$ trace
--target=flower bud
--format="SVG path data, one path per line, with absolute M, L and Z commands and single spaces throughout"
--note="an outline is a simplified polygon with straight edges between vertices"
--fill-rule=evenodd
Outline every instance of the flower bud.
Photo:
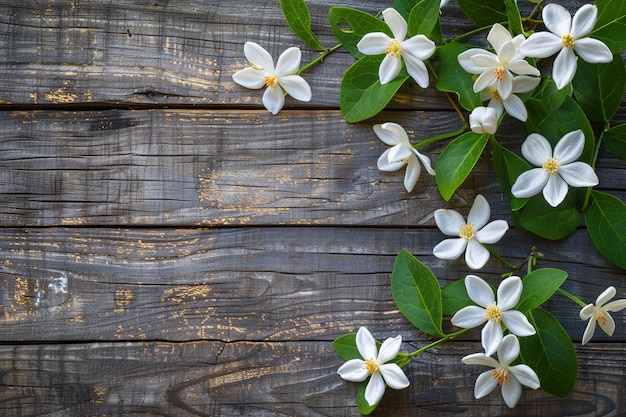
M 488 133 L 489 134 L 495 134 L 498 126 L 498 118 L 496 109 L 489 107 L 476 107 L 471 113 L 469 117 L 470 125 L 470 129 L 474 132 L 480 134 Z

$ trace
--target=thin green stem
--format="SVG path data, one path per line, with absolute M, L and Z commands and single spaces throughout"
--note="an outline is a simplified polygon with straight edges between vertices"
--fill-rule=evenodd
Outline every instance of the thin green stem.
M 444 91 L 444 94 L 458 115 L 461 121 L 464 125 L 468 123 L 467 122 L 461 110 L 454 99 L 451 97 L 449 93 Z M 426 64 L 430 73 L 432 74 L 436 82 L 438 78 L 437 72 L 434 69 L 431 62 L 429 60 Z
M 602 133 L 599 137 L 597 143 L 595 147 L 594 152 L 591 163 L 591 167 L 595 170 L 595 168 L 600 149 L 603 139 L 604 132 L 602 132 Z M 592 187 L 588 187 L 586 190 L 585 198 L 581 210 L 583 212 L 587 209 L 592 189 Z
M 448 334 L 440 339 L 437 340 L 413 352 L 406 355 L 411 358 L 412 358 L 421 354 L 447 341 L 452 340 L 461 335 L 473 329 L 471 328 L 465 328 L 458 331 Z
M 489 245 L 483 243 L 482 246 L 486 248 L 490 253 L 492 255 L 502 262 L 504 265 L 510 268 L 514 271 L 518 271 L 520 267 L 515 265 L 508 261 L 504 258 L 498 253 L 493 250 Z
M 446 133 L 429 138 L 413 145 L 414 149 L 418 149 L 426 145 L 445 139 L 457 136 L 463 133 L 468 130 L 467 124 L 464 124 L 461 128 L 455 131 Z
M 297 73 L 297 75 L 299 75 L 303 73 L 312 67 L 322 62 L 329 55 L 339 49 L 342 45 L 342 43 L 338 43 L 338 44 L 326 50 L 316 58 L 301 68 Z
M 487 31 L 491 29 L 493 25 L 489 25 L 487 26 L 479 27 L 479 28 L 466 32 L 450 40 L 450 42 L 454 42 L 459 41 L 462 39 L 469 37 L 475 34 Z M 504 24 L 508 23 L 505 21 L 501 22 L 498 23 Z
M 561 288 L 560 287 L 557 291 L 574 302 L 582 307 L 586 307 L 588 303 L 583 302 L 581 299 L 569 292 Z

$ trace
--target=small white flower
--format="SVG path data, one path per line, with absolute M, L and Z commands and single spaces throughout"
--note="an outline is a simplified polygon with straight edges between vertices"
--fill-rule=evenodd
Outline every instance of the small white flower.
M 449 1 L 450 0 L 441 0 L 440 5 L 440 9 L 444 7 Z
M 526 365 L 522 364 L 511 366 L 510 364 L 517 359 L 520 353 L 519 341 L 514 334 L 509 334 L 503 338 L 502 342 L 497 351 L 498 361 L 490 356 L 483 353 L 477 353 L 466 356 L 461 360 L 466 364 L 473 364 L 489 366 L 494 369 L 481 373 L 477 379 L 475 385 L 474 394 L 477 399 L 481 398 L 489 394 L 497 385 L 501 386 L 502 397 L 509 408 L 513 408 L 517 403 L 521 395 L 522 389 L 521 384 L 536 390 L 541 385 L 538 377 L 533 369 Z
M 353 382 L 361 382 L 369 378 L 365 392 L 365 398 L 370 406 L 377 404 L 384 394 L 385 384 L 394 389 L 406 388 L 409 384 L 409 380 L 398 365 L 394 363 L 385 363 L 397 357 L 403 339 L 400 335 L 394 338 L 389 338 L 384 341 L 378 352 L 375 340 L 371 334 L 364 326 L 358 330 L 356 337 L 356 346 L 363 360 L 359 359 L 351 359 L 341 366 L 337 372 L 344 379 Z
M 310 101 L 312 94 L 309 84 L 300 76 L 296 75 L 299 69 L 301 57 L 300 49 L 293 47 L 287 49 L 280 56 L 275 67 L 272 57 L 264 48 L 253 42 L 245 42 L 244 47 L 244 53 L 251 66 L 233 74 L 233 81 L 247 88 L 256 89 L 267 87 L 262 99 L 265 108 L 275 115 L 283 108 L 285 92 L 300 101 Z
M 568 185 L 575 187 L 586 187 L 598 185 L 599 181 L 592 167 L 586 163 L 577 160 L 583 152 L 585 138 L 581 130 L 577 130 L 568 133 L 562 137 L 555 147 L 553 152 L 550 144 L 542 135 L 535 133 L 529 135 L 522 145 L 521 152 L 526 159 L 537 167 L 524 172 L 518 177 L 512 187 L 511 191 L 514 196 L 520 198 L 527 198 L 535 195 L 542 191 L 545 199 L 551 206 L 556 207 L 565 199 L 568 191 Z
M 576 72 L 577 66 L 575 52 L 585 61 L 591 63 L 604 63 L 612 61 L 613 55 L 607 46 L 601 41 L 585 36 L 593 30 L 597 20 L 597 9 L 595 5 L 587 4 L 578 9 L 572 19 L 569 13 L 564 7 L 557 4 L 551 3 L 544 7 L 542 14 L 545 25 L 550 32 L 538 32 L 531 35 L 520 47 L 521 52 L 530 57 L 543 58 L 549 57 L 558 52 L 557 56 L 553 64 L 552 75 L 558 89 L 562 89 L 572 80 Z
M 495 134 L 498 126 L 498 117 L 497 110 L 492 107 L 484 107 L 480 106 L 473 109 L 473 110 L 469 116 L 470 129 L 474 132 L 480 134 L 488 133 L 489 134 Z
M 431 57 L 435 50 L 435 44 L 425 36 L 420 34 L 405 40 L 408 28 L 408 24 L 402 16 L 393 8 L 388 8 L 382 12 L 384 20 L 393 34 L 393 38 L 382 32 L 375 32 L 366 34 L 357 45 L 360 52 L 367 55 L 373 55 L 386 54 L 379 68 L 379 78 L 381 84 L 386 84 L 395 79 L 402 69 L 402 57 L 406 65 L 408 73 L 420 87 L 427 88 L 429 83 L 429 77 L 427 69 L 423 61 Z
M 595 305 L 589 304 L 580 310 L 580 316 L 581 320 L 589 320 L 583 335 L 582 344 L 586 344 L 593 336 L 596 328 L 596 323 L 599 323 L 601 328 L 608 336 L 612 336 L 615 329 L 615 323 L 609 312 L 616 312 L 626 308 L 626 299 L 620 299 L 607 303 L 610 299 L 614 297 L 616 293 L 616 289 L 611 285 L 597 297 Z
M 472 74 L 480 74 L 473 86 L 474 92 L 478 92 L 490 87 L 495 87 L 503 99 L 507 99 L 512 92 L 513 82 L 513 73 L 520 75 L 540 75 L 540 71 L 528 63 L 518 49 L 525 39 L 522 34 L 512 38 L 509 32 L 501 24 L 495 23 L 489 33 L 487 39 L 494 48 L 496 53 L 477 48 L 472 48 L 458 55 L 458 60 L 461 66 L 468 72 Z
M 513 309 L 519 301 L 523 287 L 522 280 L 517 276 L 508 277 L 499 284 L 497 291 L 497 302 L 494 296 L 492 288 L 480 277 L 473 275 L 468 275 L 465 279 L 465 284 L 469 297 L 479 306 L 467 306 L 458 311 L 451 319 L 453 325 L 464 328 L 474 328 L 486 322 L 481 333 L 481 342 L 487 356 L 491 356 L 498 348 L 503 339 L 502 322 L 510 332 L 518 336 L 527 336 L 535 334 L 535 329 L 523 313 Z
M 434 247 L 433 253 L 437 258 L 450 260 L 457 259 L 465 251 L 465 261 L 470 269 L 481 269 L 489 259 L 489 251 L 481 244 L 492 244 L 498 242 L 508 230 L 508 223 L 503 220 L 496 220 L 487 224 L 490 216 L 490 207 L 486 199 L 481 194 L 477 195 L 471 208 L 466 222 L 461 214 L 451 209 L 437 209 L 434 215 L 437 226 L 445 235 L 458 237 L 454 239 L 445 239 Z
M 533 90 L 540 82 L 540 77 L 520 76 L 515 76 L 512 81 L 512 88 L 511 93 L 508 98 L 503 99 L 499 93 L 497 87 L 489 87 L 481 92 L 481 101 L 489 100 L 488 107 L 496 108 L 498 119 L 505 110 L 511 116 L 523 122 L 527 121 L 527 110 L 522 100 L 513 93 L 524 93 Z
M 386 144 L 393 147 L 384 151 L 377 161 L 378 170 L 387 171 L 395 171 L 407 165 L 404 181 L 404 185 L 407 191 L 411 192 L 415 185 L 420 175 L 421 171 L 420 161 L 430 175 L 435 175 L 435 172 L 431 166 L 430 159 L 416 150 L 410 143 L 406 131 L 399 124 L 389 122 L 382 124 L 373 125 L 374 133 Z

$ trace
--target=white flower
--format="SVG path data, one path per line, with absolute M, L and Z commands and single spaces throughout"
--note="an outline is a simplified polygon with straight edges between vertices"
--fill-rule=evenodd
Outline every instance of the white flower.
M 524 157 L 534 165 L 540 167 L 531 169 L 521 174 L 516 180 L 512 187 L 511 191 L 514 196 L 520 198 L 525 198 L 533 196 L 543 190 L 543 195 L 545 199 L 551 206 L 556 207 L 565 199 L 569 185 L 573 187 L 586 187 L 598 185 L 599 181 L 592 167 L 586 163 L 575 160 L 582 154 L 585 139 L 581 129 L 567 133 L 555 146 L 553 153 L 550 143 L 542 135 L 535 133 L 529 135 L 522 145 L 521 150 Z
M 271 113 L 276 114 L 283 108 L 285 92 L 300 101 L 310 101 L 312 93 L 309 85 L 301 76 L 296 75 L 299 69 L 301 54 L 300 50 L 295 47 L 288 48 L 280 55 L 276 67 L 271 56 L 264 48 L 253 42 L 246 42 L 244 46 L 244 53 L 251 66 L 237 72 L 232 76 L 235 82 L 247 88 L 256 89 L 267 87 L 262 99 L 264 105 Z
M 540 77 L 520 76 L 515 76 L 512 81 L 512 87 L 511 94 L 505 99 L 502 98 L 498 91 L 497 87 L 489 87 L 481 91 L 481 101 L 490 100 L 487 107 L 492 107 L 496 110 L 498 119 L 501 116 L 504 110 L 511 116 L 523 122 L 527 120 L 527 111 L 525 106 L 521 99 L 513 93 L 524 93 L 533 90 L 540 82 Z
M 481 333 L 481 342 L 486 355 L 490 356 L 498 349 L 503 338 L 502 322 L 510 332 L 518 336 L 527 336 L 535 334 L 535 329 L 523 313 L 513 309 L 519 301 L 523 287 L 521 279 L 517 276 L 508 277 L 499 284 L 497 291 L 497 302 L 494 296 L 492 288 L 480 277 L 473 275 L 468 275 L 465 279 L 465 284 L 469 297 L 479 306 L 467 306 L 458 311 L 451 319 L 453 325 L 464 328 L 473 328 L 487 322 Z
M 616 293 L 616 289 L 612 285 L 597 297 L 595 305 L 589 304 L 580 310 L 580 316 L 581 320 L 589 320 L 583 335 L 582 342 L 583 346 L 591 339 L 594 334 L 596 326 L 596 322 L 599 323 L 601 328 L 608 336 L 612 336 L 615 329 L 615 323 L 609 312 L 616 312 L 626 308 L 626 299 L 620 299 L 607 303 L 610 299 L 614 297 Z
M 578 9 L 572 19 L 568 11 L 563 7 L 557 4 L 552 3 L 545 6 L 542 12 L 544 23 L 549 32 L 538 32 L 531 35 L 520 47 L 521 52 L 530 57 L 545 58 L 559 52 L 553 64 L 552 75 L 558 89 L 562 89 L 572 80 L 576 72 L 577 66 L 575 52 L 585 61 L 591 63 L 604 63 L 612 61 L 613 55 L 607 46 L 602 41 L 584 36 L 591 32 L 597 21 L 597 9 L 595 5 L 587 4 Z
M 503 338 L 497 352 L 498 360 L 490 356 L 483 353 L 472 354 L 465 357 L 461 360 L 466 364 L 473 364 L 489 366 L 495 369 L 480 374 L 476 381 L 474 392 L 475 398 L 479 399 L 489 394 L 497 385 L 501 386 L 502 397 L 509 408 L 513 408 L 517 403 L 521 395 L 522 389 L 521 384 L 536 390 L 541 385 L 538 377 L 533 369 L 526 365 L 522 364 L 511 366 L 510 364 L 519 357 L 520 349 L 519 342 L 516 336 L 509 334 Z
M 474 132 L 480 134 L 488 133 L 489 134 L 495 134 L 498 126 L 498 115 L 496 109 L 492 107 L 481 107 L 475 107 L 469 116 L 470 129 Z
M 508 223 L 503 220 L 496 220 L 487 224 L 490 216 L 490 207 L 486 199 L 481 194 L 477 195 L 471 208 L 466 222 L 461 214 L 451 209 L 437 209 L 434 215 L 437 226 L 445 235 L 459 237 L 457 238 L 444 240 L 434 247 L 433 254 L 440 259 L 457 259 L 465 250 L 465 261 L 470 269 L 481 269 L 489 259 L 489 251 L 481 244 L 492 244 L 498 242 L 508 230 Z
M 361 382 L 370 377 L 365 392 L 365 398 L 370 406 L 377 404 L 384 394 L 385 384 L 394 389 L 406 388 L 409 384 L 409 380 L 398 365 L 394 363 L 385 363 L 397 357 L 402 340 L 401 336 L 386 339 L 382 344 L 378 352 L 375 340 L 371 334 L 365 327 L 361 327 L 356 334 L 356 346 L 363 360 L 359 359 L 351 359 L 341 366 L 337 372 L 344 379 L 353 382 Z
M 449 1 L 450 0 L 441 0 L 440 5 L 440 9 L 446 5 Z
M 421 172 L 420 161 L 430 175 L 436 175 L 431 165 L 429 157 L 421 154 L 410 144 L 408 136 L 405 130 L 399 124 L 388 122 L 389 123 L 379 124 L 373 126 L 374 131 L 381 140 L 392 148 L 385 150 L 378 160 L 377 163 L 378 168 L 383 171 L 395 171 L 406 165 L 407 167 L 404 181 L 404 185 L 407 191 L 411 192 L 415 185 Z
M 540 75 L 540 72 L 526 61 L 518 49 L 525 39 L 522 34 L 512 38 L 509 32 L 501 24 L 495 23 L 489 33 L 487 39 L 494 48 L 496 54 L 477 48 L 472 48 L 458 55 L 458 60 L 461 66 L 468 72 L 472 74 L 480 74 L 473 86 L 474 92 L 478 92 L 490 87 L 495 87 L 503 99 L 507 99 L 512 91 L 513 73 L 520 75 Z
M 429 83 L 428 71 L 423 61 L 431 57 L 435 50 L 435 44 L 425 36 L 420 34 L 405 40 L 408 25 L 404 18 L 393 8 L 388 8 L 382 12 L 384 20 L 393 34 L 393 38 L 382 32 L 375 32 L 366 34 L 357 45 L 360 52 L 367 55 L 373 55 L 386 54 L 379 68 L 379 78 L 381 84 L 386 84 L 395 79 L 402 69 L 402 57 L 404 60 L 409 74 L 421 88 L 427 88 Z

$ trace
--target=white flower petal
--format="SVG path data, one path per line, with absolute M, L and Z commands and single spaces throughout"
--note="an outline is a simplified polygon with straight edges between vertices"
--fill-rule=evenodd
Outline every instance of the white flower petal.
M 434 216 L 437 227 L 439 228 L 441 232 L 448 236 L 453 236 L 457 237 L 460 236 L 460 227 L 466 224 L 465 220 L 461 214 L 454 210 L 448 209 L 439 209 L 435 211 Z
M 589 321 L 584 332 L 581 343 L 584 345 L 592 338 L 595 332 L 596 324 L 596 319 L 592 317 Z
M 487 51 L 482 51 L 482 53 L 478 53 L 473 55 L 471 59 L 474 64 L 482 69 L 482 71 L 495 69 L 496 67 L 500 65 L 500 61 L 497 55 Z
M 464 281 L 467 292 L 470 299 L 480 306 L 485 308 L 494 304 L 495 298 L 492 288 L 488 283 L 478 276 L 469 274 L 465 277 Z
M 462 255 L 465 250 L 467 246 L 467 240 L 463 238 L 458 238 L 456 239 L 446 239 L 436 245 L 433 249 L 433 255 L 439 259 L 452 260 L 456 259 Z
M 566 183 L 573 187 L 586 187 L 598 185 L 599 180 L 595 172 L 591 166 L 583 162 L 578 161 L 559 167 L 558 173 Z
M 585 140 L 582 130 L 578 129 L 579 130 L 572 131 L 564 135 L 555 146 L 553 155 L 558 160 L 561 165 L 565 165 L 578 159 L 583 151 Z
M 415 150 L 415 152 L 418 158 L 424 166 L 429 174 L 433 176 L 435 175 L 435 170 L 432 168 L 430 158 L 427 156 L 420 153 Z
M 571 30 L 571 34 L 576 40 L 586 35 L 592 31 L 594 27 L 597 20 L 597 7 L 590 4 L 586 4 L 579 8 L 574 15 L 572 21 Z
M 274 73 L 274 63 L 272 58 L 268 51 L 267 51 L 255 42 L 246 42 L 244 45 L 244 54 L 246 58 L 255 69 L 261 69 L 266 71 L 269 73 Z
M 502 281 L 499 285 L 497 291 L 497 300 L 499 307 L 503 310 L 509 310 L 513 308 L 518 302 L 522 292 L 523 285 L 520 277 L 516 276 L 510 276 Z
M 508 229 L 508 223 L 504 220 L 496 220 L 491 222 L 484 227 L 476 233 L 475 238 L 478 242 L 486 244 L 493 244 L 499 241 L 504 235 Z
M 592 316 L 594 312 L 595 308 L 594 304 L 588 304 L 580 310 L 579 315 L 582 321 L 583 320 L 587 320 L 592 317 Z
M 512 93 L 521 93 L 528 92 L 534 89 L 541 82 L 541 78 L 537 77 L 533 77 L 525 75 L 521 75 L 513 78 L 513 86 Z
M 503 331 L 500 323 L 493 320 L 489 320 L 483 328 L 481 332 L 481 342 L 484 349 L 486 355 L 491 355 L 496 352 L 502 340 L 503 336 Z
M 614 332 L 615 328 L 615 323 L 611 315 L 605 312 L 604 314 L 603 312 L 604 320 L 598 320 L 598 323 L 603 331 L 609 336 L 612 336 Z
M 471 239 L 468 243 L 465 254 L 465 261 L 468 267 L 474 270 L 481 269 L 486 264 L 489 259 L 490 255 L 489 251 L 484 247 L 475 239 Z
M 510 408 L 514 408 L 521 396 L 522 390 L 521 383 L 515 378 L 510 375 L 503 383 L 501 389 L 502 396 L 506 405 Z
M 380 83 L 383 85 L 388 83 L 395 79 L 400 72 L 402 68 L 402 63 L 400 57 L 395 56 L 392 54 L 387 54 L 383 59 L 380 65 L 379 70 L 379 75 Z
M 472 58 L 474 55 L 487 53 L 484 49 L 474 48 L 471 49 L 467 50 L 458 55 L 457 59 L 462 68 L 469 73 L 474 74 L 480 74 L 485 71 L 485 68 L 481 66 L 477 66 L 473 61 Z
M 604 290 L 596 299 L 596 306 L 601 307 L 616 295 L 616 290 L 614 286 L 610 286 Z
M 412 148 L 407 134 L 404 128 L 400 125 L 396 123 L 391 122 L 387 122 L 382 125 L 382 129 L 389 132 L 397 139 L 398 143 L 404 143 L 407 147 Z
M 510 96 L 512 92 L 512 88 L 513 84 L 512 85 L 513 76 L 509 71 L 505 71 L 503 75 L 501 80 L 497 82 L 497 86 L 498 92 L 502 99 L 505 100 Z
M 607 63 L 612 61 L 613 55 L 609 48 L 604 43 L 599 40 L 591 38 L 584 38 L 575 41 L 574 49 L 579 56 L 585 61 L 589 63 Z
M 299 48 L 295 47 L 290 47 L 281 54 L 277 62 L 275 72 L 280 77 L 287 75 L 291 75 L 296 73 L 299 69 L 300 62 L 301 58 L 301 52 Z
M 498 55 L 500 50 L 504 44 L 511 41 L 512 37 L 508 30 L 498 23 L 495 23 L 488 34 L 487 39 L 491 45 L 492 45 Z
M 405 160 L 410 157 L 414 153 L 404 143 L 400 143 L 389 149 L 388 159 L 393 162 L 397 162 Z
M 385 384 L 382 375 L 378 372 L 371 375 L 370 379 L 366 387 L 364 396 L 369 405 L 372 406 L 376 405 L 382 398 L 385 390 Z
M 516 310 L 509 310 L 502 313 L 502 321 L 510 332 L 518 336 L 528 336 L 533 335 L 537 332 L 532 325 L 528 320 L 524 314 Z
M 367 328 L 364 327 L 360 327 L 356 335 L 356 344 L 357 348 L 363 359 L 368 360 L 377 358 L 378 354 L 375 340 Z
M 311 100 L 312 94 L 311 89 L 309 85 L 301 76 L 297 75 L 286 75 L 288 76 L 283 76 L 279 79 L 279 83 L 289 95 L 298 100 L 302 101 L 307 102 Z
M 374 32 L 366 34 L 358 43 L 357 47 L 360 52 L 367 55 L 376 55 L 384 53 L 392 39 L 386 34 L 382 32 Z
M 396 39 L 401 42 L 405 39 L 408 27 L 408 25 L 404 18 L 401 16 L 399 12 L 392 8 L 387 8 L 382 12 L 384 21 L 388 25 Z
M 539 193 L 545 186 L 548 181 L 550 176 L 546 171 L 541 168 L 535 168 L 528 171 L 523 172 L 516 180 L 511 189 L 512 194 L 516 197 L 521 198 L 526 198 L 531 197 Z
M 488 88 L 495 85 L 497 81 L 495 74 L 495 72 L 491 70 L 487 70 L 482 73 L 476 80 L 473 85 L 473 92 L 479 92 L 484 89 Z
M 277 114 L 281 110 L 284 105 L 285 100 L 283 90 L 279 87 L 268 87 L 265 91 L 262 98 L 263 103 L 266 109 L 273 114 Z
M 405 166 L 405 162 L 401 161 L 397 162 L 390 162 L 389 157 L 390 148 L 384 151 L 379 158 L 377 162 L 377 166 L 379 170 L 388 172 L 392 171 L 396 171 Z
M 418 160 L 415 154 L 411 153 L 407 165 L 404 181 L 404 185 L 407 192 L 411 192 L 413 189 L 419 177 L 421 172 L 421 168 Z
M 466 306 L 457 312 L 451 319 L 451 323 L 457 327 L 466 328 L 474 328 L 482 324 L 486 321 L 486 314 L 485 309 L 481 308 L 477 306 Z
M 568 186 L 566 182 L 558 175 L 551 175 L 548 179 L 546 185 L 543 189 L 543 195 L 546 201 L 553 207 L 555 207 L 562 203 L 566 196 L 568 191 Z
M 389 364 L 384 364 L 379 366 L 379 370 L 383 377 L 387 385 L 393 389 L 402 389 L 408 387 L 410 383 L 408 379 L 399 366 L 394 363 Z
M 482 398 L 492 392 L 494 388 L 499 384 L 496 378 L 494 378 L 492 371 L 485 371 L 479 375 L 475 383 L 474 394 L 476 399 Z
M 403 128 L 395 123 L 386 123 L 382 124 L 377 124 L 372 127 L 376 135 L 387 145 L 392 146 L 396 145 L 400 143 L 405 143 L 404 139 L 406 139 L 406 143 L 408 144 L 408 137 L 406 133 Z
M 542 11 L 542 16 L 546 27 L 553 33 L 560 37 L 571 32 L 571 17 L 568 11 L 564 7 L 554 3 L 552 3 L 545 6 Z
M 473 354 L 470 354 L 461 359 L 464 364 L 471 364 L 488 366 L 494 368 L 496 368 L 500 366 L 499 362 L 491 356 L 488 356 L 483 353 L 477 353 Z
M 574 76 L 577 68 L 576 57 L 573 50 L 569 48 L 563 48 L 557 56 L 553 64 L 552 75 L 558 90 L 561 89 L 570 83 Z
M 605 305 L 604 305 L 603 309 L 608 312 L 615 312 L 620 311 L 626 308 L 626 299 L 620 299 L 611 302 Z
M 468 215 L 468 223 L 473 223 L 475 230 L 479 230 L 486 225 L 489 219 L 490 215 L 490 207 L 487 201 L 483 195 L 477 194 L 475 198 L 472 206 Z
M 235 82 L 240 85 L 247 88 L 252 89 L 259 89 L 265 86 L 265 78 L 268 74 L 263 70 L 258 70 L 251 67 L 247 67 L 243 69 L 234 73 L 232 77 Z
M 523 143 L 521 147 L 522 154 L 530 163 L 541 168 L 542 164 L 553 156 L 552 148 L 548 140 L 540 134 L 531 133 Z
M 407 55 L 415 59 L 418 59 L 422 61 L 426 60 L 431 57 L 435 50 L 435 43 L 423 35 L 416 35 L 406 40 L 401 43 L 402 54 L 406 60 Z
M 337 373 L 345 380 L 353 382 L 361 382 L 365 380 L 369 375 L 365 366 L 362 360 L 358 359 L 352 359 L 343 364 L 338 370 Z
M 537 32 L 529 36 L 517 51 L 525 56 L 539 58 L 546 58 L 553 55 L 563 48 L 562 38 L 549 32 Z
M 498 126 L 498 117 L 497 110 L 493 107 L 486 107 L 480 106 L 473 109 L 469 116 L 470 129 L 474 132 L 480 134 L 488 133 L 489 134 L 495 134 Z
M 514 94 L 511 94 L 507 99 L 502 101 L 503 106 L 507 113 L 512 117 L 523 122 L 527 121 L 527 111 L 525 106 L 521 99 Z
M 424 63 L 420 59 L 416 58 L 409 54 L 403 54 L 407 71 L 409 74 L 418 85 L 423 88 L 427 88 L 429 84 L 429 76 L 428 71 Z
M 521 364 L 509 367 L 509 371 L 516 377 L 521 384 L 528 387 L 532 389 L 538 389 L 540 386 L 540 382 L 538 377 L 534 370 L 528 366 L 524 364 Z
M 520 353 L 520 347 L 519 342 L 516 336 L 512 334 L 508 334 L 503 338 L 501 343 L 497 351 L 498 360 L 500 365 L 508 367 L 511 363 L 517 359 Z
M 386 339 L 382 344 L 378 353 L 377 362 L 381 364 L 388 362 L 396 357 L 400 349 L 402 341 L 402 336 L 398 335 L 397 337 L 391 338 Z
M 540 76 L 540 71 L 536 68 L 526 61 L 521 59 L 519 60 L 512 61 L 507 65 L 507 69 L 519 75 L 532 76 Z

